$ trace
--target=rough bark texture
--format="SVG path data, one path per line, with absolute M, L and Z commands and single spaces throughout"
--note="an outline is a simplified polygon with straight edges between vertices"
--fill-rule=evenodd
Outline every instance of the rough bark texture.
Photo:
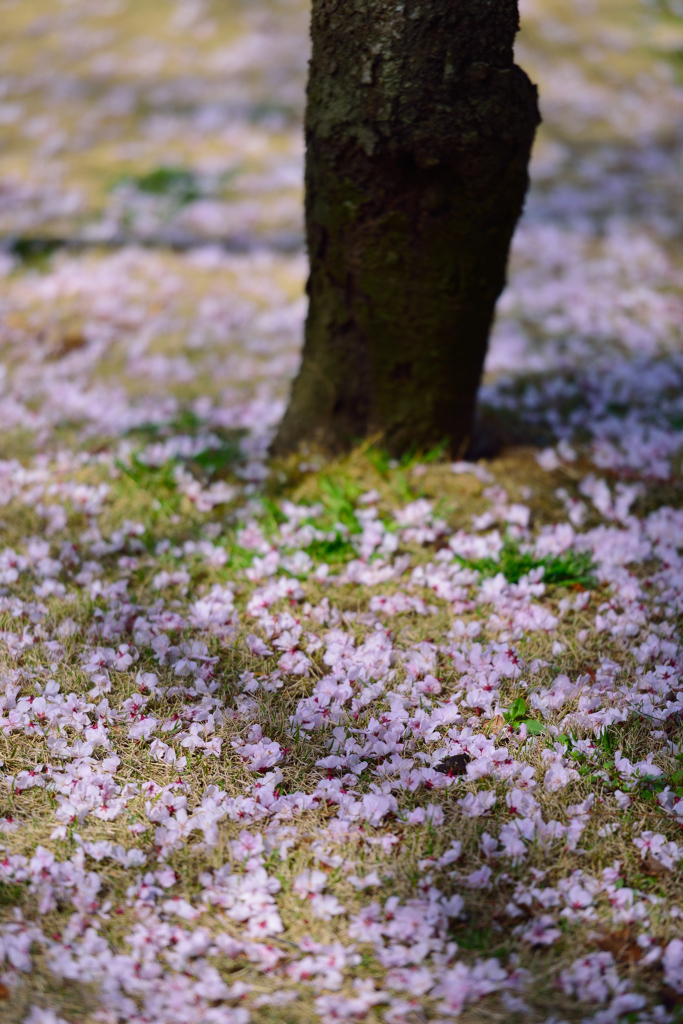
M 496 300 L 504 285 L 508 249 L 528 185 L 527 167 L 538 117 L 536 89 L 513 61 L 513 44 L 518 25 L 517 0 L 313 0 L 311 61 L 306 120 L 306 226 L 310 263 L 309 306 L 302 366 L 274 446 L 276 453 L 296 449 L 304 442 L 335 451 L 367 436 L 379 436 L 395 454 L 414 446 L 424 450 L 446 439 L 455 453 L 467 443 Z

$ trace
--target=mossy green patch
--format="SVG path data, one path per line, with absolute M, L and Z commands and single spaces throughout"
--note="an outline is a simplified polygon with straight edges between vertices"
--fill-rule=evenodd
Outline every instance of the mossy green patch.
M 598 587 L 598 581 L 594 573 L 595 567 L 588 552 L 567 552 L 560 555 L 537 558 L 530 552 L 522 550 L 518 543 L 508 538 L 505 542 L 498 561 L 492 558 L 468 559 L 455 555 L 456 559 L 464 565 L 477 571 L 484 577 L 492 577 L 501 572 L 509 583 L 518 583 L 522 577 L 534 570 L 540 568 L 544 570 L 542 580 L 548 585 L 579 586 L 589 590 Z

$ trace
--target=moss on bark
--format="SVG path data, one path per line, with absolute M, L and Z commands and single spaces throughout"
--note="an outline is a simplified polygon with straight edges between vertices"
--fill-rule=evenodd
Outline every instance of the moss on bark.
M 468 437 L 496 300 L 504 285 L 508 250 L 528 184 L 527 167 L 538 117 L 536 89 L 513 61 L 513 43 L 518 24 L 516 0 L 408 0 L 400 5 L 378 0 L 313 0 L 312 31 L 313 46 L 306 120 L 306 228 L 310 263 L 309 306 L 302 365 L 274 445 L 276 453 L 296 449 L 304 442 L 336 451 L 365 436 L 380 436 L 395 454 L 414 446 L 425 449 L 447 438 L 454 453 L 462 449 Z

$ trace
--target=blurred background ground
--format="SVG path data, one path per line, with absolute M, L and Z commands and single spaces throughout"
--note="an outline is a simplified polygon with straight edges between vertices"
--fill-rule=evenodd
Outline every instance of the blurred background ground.
M 3 426 L 39 435 L 39 448 L 70 425 L 87 423 L 86 431 L 113 437 L 137 420 L 172 415 L 174 404 L 200 403 L 203 416 L 211 406 L 242 425 L 271 426 L 277 419 L 297 362 L 305 307 L 302 294 L 306 270 L 302 247 L 302 121 L 307 53 L 307 6 L 296 1 L 82 0 L 5 0 L 0 31 L 0 269 L 5 273 L 0 326 L 4 373 L 0 415 Z M 682 95 L 683 24 L 676 6 L 628 0 L 524 0 L 517 58 L 539 85 L 543 118 L 532 166 L 533 186 L 514 248 L 508 289 L 502 301 L 487 368 L 490 375 L 586 366 L 625 354 L 653 356 L 676 351 L 681 341 Z

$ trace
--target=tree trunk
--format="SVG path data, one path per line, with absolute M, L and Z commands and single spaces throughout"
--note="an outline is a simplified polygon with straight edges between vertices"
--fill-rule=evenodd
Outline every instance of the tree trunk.
M 310 300 L 302 365 L 272 449 L 280 454 L 307 445 L 338 452 L 364 437 L 379 437 L 391 453 L 428 448 L 447 439 L 453 453 L 463 452 L 471 431 L 475 402 L 496 301 L 503 287 L 509 246 L 528 185 L 527 167 L 538 117 L 536 89 L 513 60 L 513 41 L 519 24 L 516 0 L 313 0 L 311 61 L 306 119 L 306 221 L 310 274 L 307 288 Z

